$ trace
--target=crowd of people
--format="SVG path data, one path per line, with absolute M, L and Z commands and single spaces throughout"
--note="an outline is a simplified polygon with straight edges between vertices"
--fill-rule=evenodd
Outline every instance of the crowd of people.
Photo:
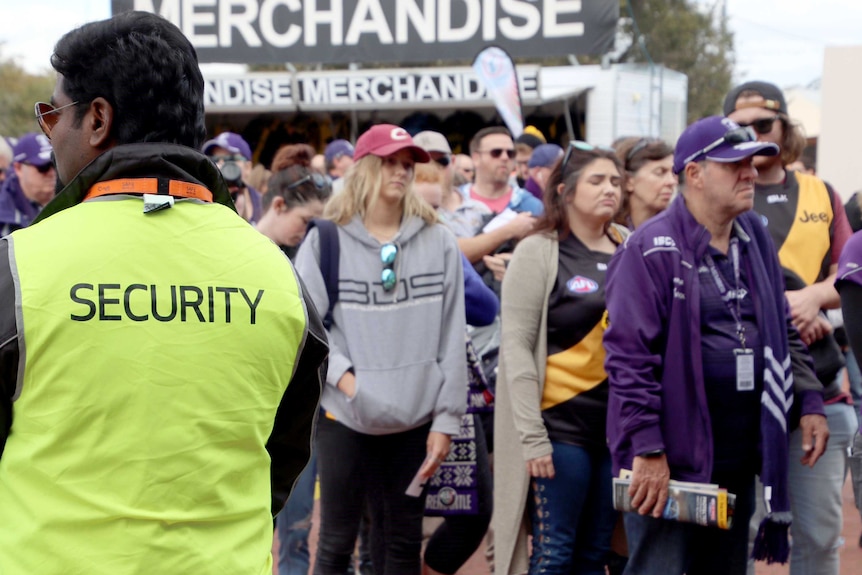
M 624 137 L 608 148 L 577 140 L 553 142 L 531 125 L 516 137 L 497 124 L 472 134 L 463 153 L 455 153 L 446 134 L 383 124 L 372 125 L 353 142 L 335 138 L 322 150 L 298 143 L 282 145 L 269 166 L 255 165 L 251 145 L 235 131 L 204 138 L 202 82 L 192 47 L 175 26 L 152 14 L 128 13 L 72 31 L 58 43 L 51 61 L 59 76 L 51 102 L 36 104 L 41 133 L 0 140 L 0 289 L 6 293 L 0 319 L 0 518 L 0 573 L 266 573 L 335 575 L 453 575 L 481 548 L 493 573 L 505 574 L 751 574 L 753 561 L 789 562 L 791 575 L 837 575 L 842 535 L 842 490 L 855 437 L 858 458 L 862 381 L 853 351 L 862 352 L 862 243 L 862 211 L 799 162 L 806 144 L 779 87 L 751 81 L 731 89 L 720 115 L 691 123 L 674 145 L 655 137 Z M 668 512 L 670 480 L 720 485 L 735 496 L 728 529 L 678 521 Z M 616 510 L 613 477 L 628 476 L 631 512 Z M 318 485 L 320 534 L 312 562 L 308 541 Z M 853 479 L 862 503 L 862 476 Z

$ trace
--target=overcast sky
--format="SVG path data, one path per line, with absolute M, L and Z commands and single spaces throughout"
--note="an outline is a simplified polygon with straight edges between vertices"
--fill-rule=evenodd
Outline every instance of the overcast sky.
M 735 35 L 737 80 L 760 79 L 771 81 L 785 87 L 807 84 L 820 77 L 823 63 L 823 50 L 826 45 L 862 44 L 862 0 L 726 0 L 730 26 Z M 28 71 L 49 70 L 49 58 L 54 44 L 61 35 L 78 24 L 110 17 L 110 0 L 4 0 L 0 20 L 0 50 L 4 57 L 14 56 Z M 705 6 L 721 5 L 722 0 L 696 0 Z

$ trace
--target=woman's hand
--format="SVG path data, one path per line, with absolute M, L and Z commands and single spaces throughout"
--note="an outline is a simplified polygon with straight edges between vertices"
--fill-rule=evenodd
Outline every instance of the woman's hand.
M 447 457 L 449 453 L 451 441 L 450 436 L 439 432 L 431 431 L 428 436 L 426 447 L 426 458 L 419 472 L 422 477 L 427 479 L 434 475 L 437 469 Z
M 349 398 L 351 399 L 355 396 L 356 390 L 355 376 L 351 371 L 346 371 L 337 383 L 337 388 Z
M 552 479 L 555 475 L 555 471 L 551 454 L 528 460 L 526 463 L 528 472 L 531 477 L 538 478 L 545 478 Z

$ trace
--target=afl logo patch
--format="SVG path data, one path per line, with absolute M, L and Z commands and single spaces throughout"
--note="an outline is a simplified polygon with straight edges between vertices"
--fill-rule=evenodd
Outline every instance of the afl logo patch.
M 581 276 L 575 276 L 567 281 L 566 285 L 569 292 L 577 294 L 586 294 L 598 292 L 599 287 L 598 283 L 592 279 Z

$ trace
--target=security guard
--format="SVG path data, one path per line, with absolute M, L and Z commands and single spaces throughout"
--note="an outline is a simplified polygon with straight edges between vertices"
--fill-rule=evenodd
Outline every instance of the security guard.
M 0 240 L 0 517 L 0 573 L 6 575 L 271 573 L 272 516 L 280 510 L 309 455 L 327 349 L 323 328 L 292 267 L 280 251 L 237 215 L 216 165 L 196 151 L 204 139 L 203 82 L 193 47 L 175 26 L 152 14 L 131 12 L 75 29 L 60 40 L 51 61 L 59 76 L 51 102 L 37 104 L 36 114 L 45 135 L 53 141 L 58 177 L 66 184 L 32 226 Z

